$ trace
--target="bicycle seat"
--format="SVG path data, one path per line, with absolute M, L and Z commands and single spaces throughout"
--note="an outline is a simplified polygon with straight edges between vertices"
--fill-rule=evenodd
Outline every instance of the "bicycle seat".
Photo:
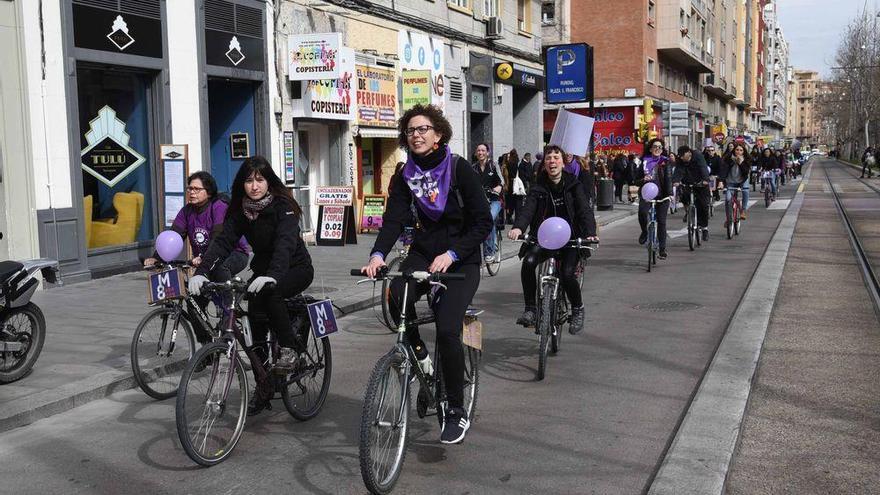
M 474 307 L 469 307 L 466 311 L 466 316 L 469 317 L 476 317 L 480 315 L 484 312 L 484 310 Z
M 0 282 L 6 282 L 12 275 L 21 270 L 24 266 L 23 264 L 15 261 L 2 261 L 0 264 Z

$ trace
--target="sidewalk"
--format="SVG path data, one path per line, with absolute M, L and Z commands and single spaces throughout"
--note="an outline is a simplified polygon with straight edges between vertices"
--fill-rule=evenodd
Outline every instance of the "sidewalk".
M 0 386 L 0 431 L 11 429 L 135 386 L 131 373 L 129 351 L 133 332 L 141 318 L 149 309 L 146 302 L 146 273 L 133 272 L 36 293 L 33 300 L 44 312 L 48 327 L 44 348 L 32 372 L 24 378 L 11 384 Z M 315 278 L 307 293 L 319 297 L 331 297 L 340 317 L 369 307 L 378 302 L 378 295 L 374 295 L 372 283 L 355 286 L 356 278 L 349 276 L 350 269 L 362 266 L 367 258 L 376 234 L 358 235 L 358 244 L 344 247 L 308 246 L 315 269 Z M 629 205 L 616 205 L 614 210 L 597 212 L 597 221 L 600 227 L 636 214 L 637 208 Z M 502 249 L 504 259 L 516 256 L 519 244 L 505 239 Z

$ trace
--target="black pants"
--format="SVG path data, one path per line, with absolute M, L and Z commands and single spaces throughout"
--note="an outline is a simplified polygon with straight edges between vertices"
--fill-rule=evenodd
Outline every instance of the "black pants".
M 865 176 L 867 172 L 868 177 L 872 177 L 873 173 L 867 161 L 862 161 L 863 165 L 860 178 Z
M 583 305 L 581 291 L 575 273 L 579 259 L 579 253 L 577 249 L 571 248 L 553 251 L 547 250 L 537 245 L 530 245 L 523 254 L 521 270 L 521 281 L 523 289 L 523 293 L 526 309 L 536 309 L 536 293 L 537 289 L 536 268 L 554 254 L 559 262 L 558 273 L 564 290 L 572 307 L 576 308 Z
M 701 228 L 707 228 L 709 220 L 709 208 L 710 194 L 707 187 L 695 187 L 693 190 L 696 204 L 697 218 L 697 226 Z M 685 208 L 689 207 L 690 197 L 687 190 L 684 190 L 682 195 L 681 200 Z
M 505 222 L 509 224 L 513 224 L 516 210 L 516 196 L 509 192 L 504 194 L 504 200 Z
M 624 181 L 615 181 L 615 196 L 621 203 L 623 200 L 623 190 L 625 183 Z
M 274 289 L 265 289 L 252 296 L 249 303 L 249 312 L 251 316 L 252 334 L 255 342 L 265 341 L 270 327 L 281 347 L 297 348 L 299 344 L 296 339 L 290 321 L 287 306 L 285 299 L 299 294 L 309 287 L 313 279 L 314 272 L 312 265 L 298 265 L 290 268 L 287 273 L 278 280 Z M 295 349 L 301 352 L 305 349 Z
M 466 279 L 462 281 L 444 281 L 449 290 L 441 290 L 435 298 L 434 308 L 437 346 L 440 356 L 442 370 L 446 383 L 450 406 L 461 408 L 463 403 L 464 371 L 465 367 L 462 340 L 463 321 L 468 307 L 476 293 L 480 280 L 480 267 L 476 264 L 455 264 L 447 272 L 452 273 L 465 273 Z M 415 302 L 433 288 L 429 284 L 410 281 L 406 312 L 408 320 L 416 320 Z M 403 279 L 395 279 L 391 285 L 391 295 L 390 308 L 396 324 L 399 324 L 400 304 L 403 298 L 404 284 Z M 432 260 L 428 260 L 419 253 L 411 251 L 401 265 L 400 271 L 426 271 Z M 406 337 L 411 346 L 424 345 L 417 325 L 407 325 Z
M 247 267 L 248 259 L 248 255 L 239 251 L 233 251 L 222 263 L 218 263 L 213 270 L 208 273 L 208 279 L 213 282 L 225 282 L 232 279 L 236 275 Z M 199 343 L 204 344 L 211 341 L 212 336 L 202 330 L 197 324 L 195 330 L 196 337 Z M 194 295 L 193 298 L 196 303 L 204 311 L 210 301 L 209 297 L 202 295 Z M 225 294 L 223 303 L 227 305 L 231 298 L 231 296 Z
M 666 229 L 667 215 L 669 204 L 667 201 L 656 205 L 657 236 L 660 250 L 665 251 L 666 247 L 667 233 Z M 647 233 L 648 215 L 651 204 L 643 199 L 639 204 L 638 220 L 643 234 Z

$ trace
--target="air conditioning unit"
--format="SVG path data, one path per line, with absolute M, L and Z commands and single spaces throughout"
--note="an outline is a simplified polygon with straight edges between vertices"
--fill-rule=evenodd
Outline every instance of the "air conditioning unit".
M 503 36 L 503 28 L 502 21 L 500 17 L 488 17 L 486 25 L 486 39 L 501 39 Z

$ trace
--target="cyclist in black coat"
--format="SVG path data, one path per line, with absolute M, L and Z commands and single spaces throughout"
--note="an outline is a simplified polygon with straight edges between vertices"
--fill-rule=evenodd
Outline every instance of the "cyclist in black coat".
M 702 153 L 694 152 L 687 146 L 682 146 L 677 150 L 680 160 L 675 177 L 673 179 L 674 185 L 682 184 L 693 189 L 696 204 L 697 214 L 696 222 L 702 233 L 703 240 L 708 240 L 709 201 L 711 201 L 709 189 L 709 170 Z M 682 194 L 681 199 L 686 209 L 689 205 L 689 194 Z
M 467 279 L 444 282 L 448 288 L 437 293 L 433 309 L 436 317 L 437 344 L 441 358 L 442 371 L 449 397 L 449 407 L 441 431 L 441 443 L 461 443 L 470 425 L 469 419 L 463 409 L 463 397 L 465 362 L 461 339 L 463 322 L 466 310 L 477 290 L 480 279 L 480 245 L 490 232 L 492 223 L 489 206 L 479 178 L 470 164 L 464 159 L 452 154 L 447 145 L 452 135 L 452 127 L 439 108 L 432 105 L 417 105 L 404 113 L 399 122 L 399 145 L 408 152 L 409 158 L 403 169 L 392 178 L 383 222 L 368 263 L 361 271 L 373 278 L 385 264 L 385 258 L 392 250 L 414 208 L 417 213 L 418 221 L 409 253 L 401 265 L 401 271 L 419 271 L 465 273 Z M 416 326 L 407 324 L 406 336 L 421 363 L 428 363 L 429 354 Z M 406 313 L 415 319 L 415 302 L 431 288 L 423 284 L 412 283 Z M 400 312 L 398 305 L 403 296 L 404 280 L 396 279 L 391 285 L 391 310 L 396 320 Z
M 665 144 L 660 138 L 653 138 L 646 145 L 644 154 L 640 164 L 636 169 L 632 182 L 639 187 L 638 195 L 639 201 L 639 208 L 638 217 L 641 229 L 639 244 L 646 244 L 648 235 L 647 230 L 650 203 L 642 198 L 642 189 L 647 182 L 654 182 L 658 187 L 657 201 L 673 195 L 672 174 L 669 169 L 668 160 L 664 154 Z M 667 231 L 666 226 L 669 202 L 663 202 L 656 205 L 657 238 L 659 246 L 659 259 L 666 259 L 668 255 L 666 249 Z
M 583 238 L 596 239 L 596 222 L 592 207 L 577 177 L 563 170 L 563 151 L 557 146 L 551 145 L 544 148 L 544 168 L 539 173 L 527 197 L 521 214 L 508 234 L 510 239 L 518 239 L 527 227 L 534 238 L 542 222 L 547 218 L 556 216 L 564 219 L 570 224 L 573 238 Z M 522 259 L 521 278 L 526 309 L 516 322 L 527 327 L 535 325 L 536 315 L 536 294 L 537 286 L 535 272 L 538 265 L 556 253 L 535 244 L 523 246 L 519 254 Z M 562 285 L 571 304 L 572 314 L 569 330 L 573 335 L 583 328 L 584 311 L 579 284 L 575 273 L 581 252 L 574 248 L 566 248 L 558 252 Z

